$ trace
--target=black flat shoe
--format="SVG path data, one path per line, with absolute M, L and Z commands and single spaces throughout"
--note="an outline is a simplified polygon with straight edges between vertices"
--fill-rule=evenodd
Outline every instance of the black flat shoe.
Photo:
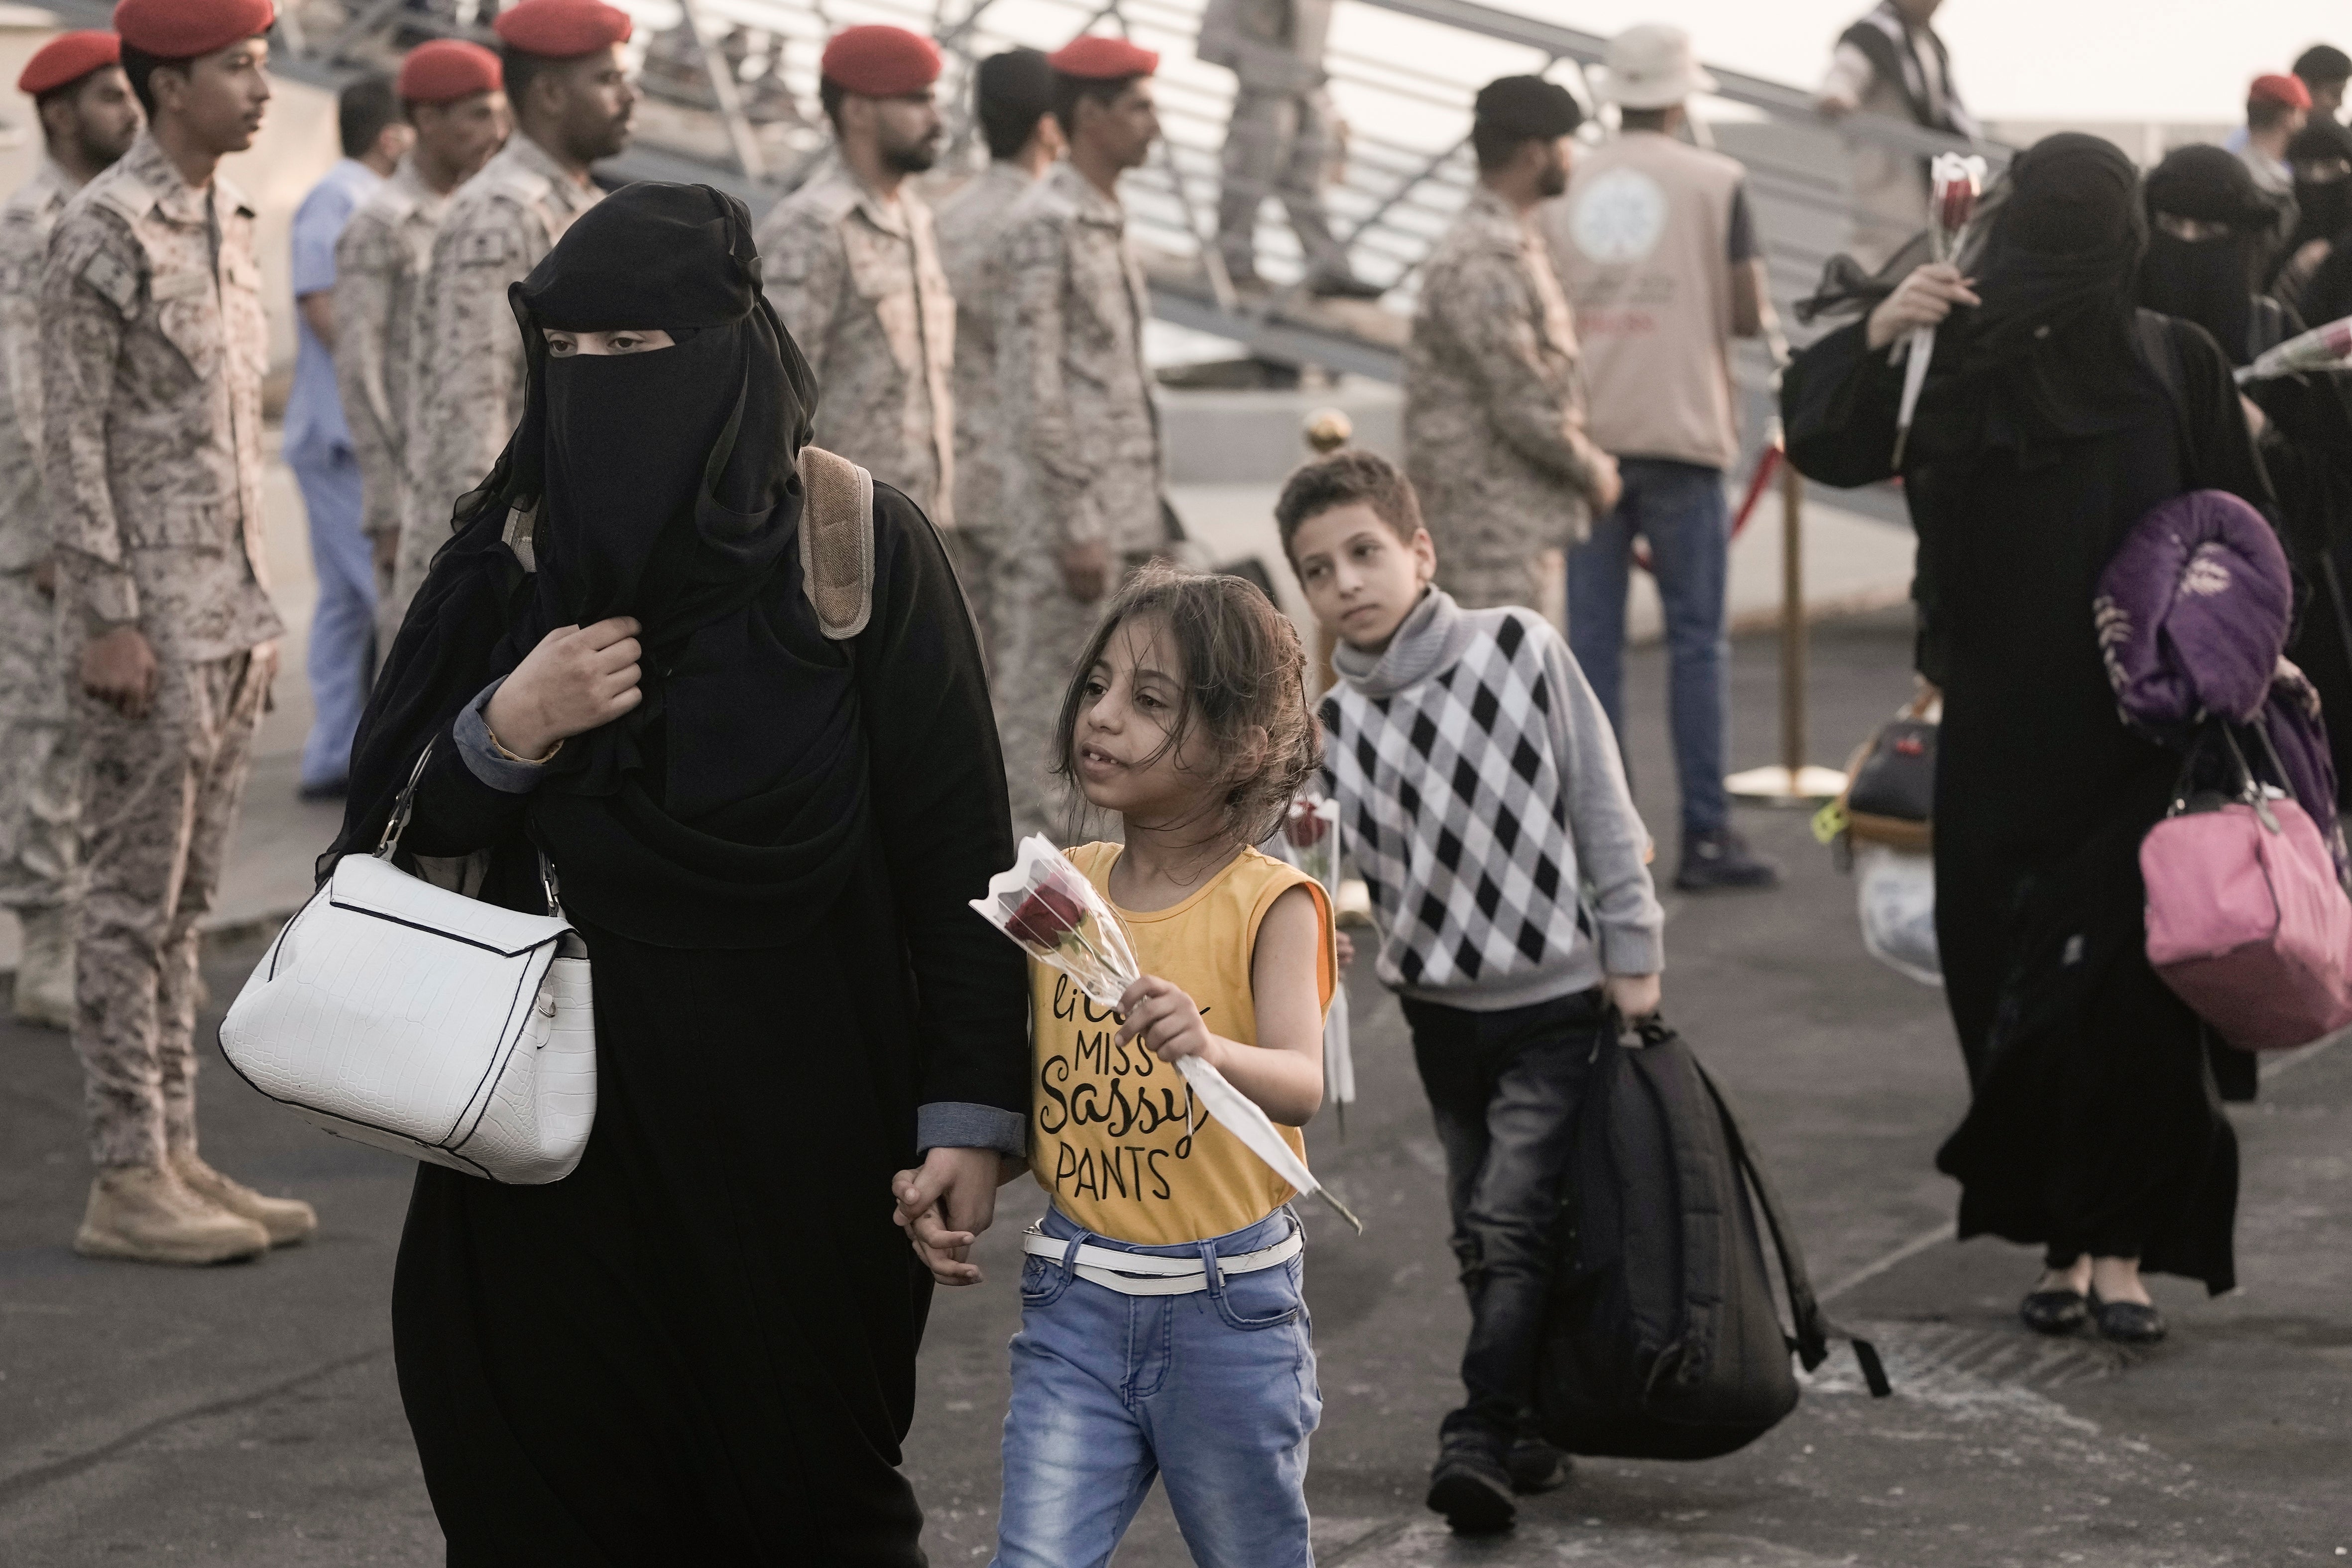
M 2089 1310 L 2103 1338 L 2121 1343 L 2151 1344 L 2165 1340 L 2169 1328 L 2160 1312 L 2153 1305 L 2135 1302 L 2101 1301 L 2095 1291 L 2089 1298 Z
M 2053 1335 L 2070 1333 L 2084 1326 L 2090 1316 L 2084 1293 L 2069 1289 L 2036 1290 L 2027 1294 L 2020 1304 L 2019 1314 L 2025 1325 L 2038 1333 Z

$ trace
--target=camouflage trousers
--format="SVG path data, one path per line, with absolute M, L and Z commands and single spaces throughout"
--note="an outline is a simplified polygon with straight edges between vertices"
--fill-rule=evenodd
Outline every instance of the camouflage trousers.
M 55 601 L 34 587 L 31 570 L 0 573 L 0 906 L 19 910 L 49 908 L 68 901 L 76 864 L 79 781 L 69 679 L 58 660 Z
M 1081 831 L 1091 813 L 1074 786 L 1055 774 L 1055 731 L 1076 666 L 1108 601 L 1077 601 L 1068 592 L 1055 553 L 1042 548 L 1008 549 L 1000 557 L 993 599 L 999 632 L 992 650 L 995 711 L 1006 770 L 1013 826 L 1016 838 L 1042 831 L 1059 847 L 1087 841 Z M 1147 553 L 1125 557 L 1121 580 L 1151 559 Z
M 380 568 L 378 577 L 377 625 L 380 657 L 387 656 L 410 605 L 427 575 L 433 556 L 452 538 L 451 511 L 456 497 L 442 497 L 436 505 L 425 506 L 413 492 L 404 503 L 398 540 L 388 581 Z
M 75 700 L 82 740 L 82 844 L 88 881 L 77 926 L 75 1044 L 84 1065 L 89 1149 L 100 1166 L 160 1163 L 166 1151 L 195 1148 L 194 1035 L 198 991 L 198 923 L 212 906 L 232 836 L 267 689 L 269 663 L 247 653 L 197 664 L 164 660 L 152 707 L 137 721 L 84 695 Z

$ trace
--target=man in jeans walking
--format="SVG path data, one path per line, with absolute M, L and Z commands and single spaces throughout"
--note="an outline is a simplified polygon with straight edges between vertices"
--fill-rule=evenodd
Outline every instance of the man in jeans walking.
M 1724 779 L 1728 724 L 1727 584 L 1729 528 L 1723 475 L 1738 454 L 1727 340 L 1760 334 L 1767 296 L 1742 168 L 1733 160 L 1678 140 L 1687 96 L 1714 87 L 1680 28 L 1644 24 L 1612 42 L 1603 91 L 1621 107 L 1621 136 L 1579 159 L 1566 194 L 1544 212 L 1544 228 L 1582 339 L 1592 439 L 1617 460 L 1624 493 L 1568 559 L 1569 631 L 1572 651 L 1622 739 L 1623 626 L 1634 538 L 1646 538 L 1664 607 L 1670 657 L 1670 715 L 1681 797 L 1682 855 L 1675 885 L 1685 891 L 1775 885 L 1780 874 L 1732 830 Z

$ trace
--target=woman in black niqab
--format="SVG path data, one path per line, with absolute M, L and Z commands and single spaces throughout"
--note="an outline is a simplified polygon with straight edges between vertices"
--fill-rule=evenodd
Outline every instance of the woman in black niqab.
M 705 186 L 633 184 L 587 212 L 513 294 L 530 373 L 527 412 L 495 470 L 466 497 L 378 681 L 355 747 L 352 797 L 334 853 L 372 849 L 403 783 L 429 750 L 402 852 L 420 869 L 493 901 L 539 910 L 542 851 L 593 959 L 598 1039 L 598 1116 L 576 1172 L 547 1187 L 507 1187 L 432 1166 L 420 1167 L 396 1271 L 393 1318 L 402 1393 L 452 1563 L 919 1564 L 919 1511 L 895 1466 L 913 1411 L 913 1360 L 930 1287 L 890 1219 L 889 1181 L 929 1144 L 1019 1148 L 1026 1112 L 1025 976 L 1020 956 L 965 906 L 1013 857 L 1003 778 L 978 645 L 940 540 L 916 507 L 887 486 L 875 487 L 873 612 L 853 641 L 827 640 L 803 590 L 798 465 L 816 393 L 804 361 L 761 298 L 747 211 Z M 555 651 L 594 647 L 596 723 L 557 724 L 505 686 L 557 691 Z
M 2352 607 L 2345 590 L 2352 581 L 2352 410 L 2339 378 L 2322 374 L 2265 378 L 2244 389 L 2267 420 L 2257 444 L 2276 495 L 2284 538 L 2300 579 L 2312 591 L 2287 656 L 2310 677 L 2322 700 L 2338 773 L 2338 800 L 2352 800 L 2352 782 L 2341 770 L 2352 762 Z M 2141 306 L 2206 328 L 2233 365 L 2243 366 L 2305 329 L 2293 308 L 2253 291 L 2276 217 L 2242 162 L 2220 148 L 2200 146 L 2176 150 L 2151 173 L 2146 186 L 2153 235 L 2138 284 Z M 2219 1058 L 2226 1098 L 2252 1098 L 2254 1077 L 2251 1057 L 2235 1053 Z M 2331 121 L 2330 149 L 2351 134 Z
M 2268 509 L 2272 499 L 2223 358 L 2203 330 L 2136 310 L 2130 302 L 2147 234 L 2137 172 L 2117 149 L 2089 136 L 2057 135 L 2020 154 L 1987 201 L 1959 264 L 1977 299 L 1943 318 L 1902 474 L 1918 546 L 1919 668 L 1945 695 L 1934 810 L 1938 940 L 1947 995 L 1973 1091 L 1969 1112 L 1937 1159 L 1962 1185 L 1958 1230 L 2043 1245 L 2049 1271 L 2023 1309 L 2038 1328 L 2071 1328 L 2084 1320 L 2091 1276 L 2110 1301 L 2100 1326 L 2125 1338 L 2161 1332 L 2138 1278 L 2141 1270 L 2187 1274 L 2218 1292 L 2231 1286 L 2237 1149 L 2217 1096 L 2200 1024 L 2147 964 L 2138 842 L 2165 811 L 2179 759 L 2123 728 L 2098 650 L 2092 607 L 2097 578 L 2125 533 L 2154 506 L 2194 487 L 2224 488 Z M 1958 274 L 1843 291 L 1871 313 L 1814 343 L 1789 370 L 1781 399 L 1791 461 L 1816 480 L 1850 486 L 1889 479 L 1904 367 L 1891 358 L 1923 298 L 1954 296 Z

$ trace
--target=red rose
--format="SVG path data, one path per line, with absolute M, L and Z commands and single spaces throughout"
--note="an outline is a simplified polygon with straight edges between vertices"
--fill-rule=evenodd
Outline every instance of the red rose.
M 1324 837 L 1329 824 L 1310 802 L 1296 801 L 1285 824 L 1286 837 L 1291 845 L 1302 849 L 1313 846 Z
M 1015 938 L 1052 949 L 1079 926 L 1084 915 L 1083 904 L 1068 894 L 1049 884 L 1034 888 L 1011 915 L 1007 928 Z
M 1948 235 L 1957 235 L 1970 220 L 1977 197 L 1977 193 L 1971 181 L 1963 178 L 1948 182 L 1942 193 L 1940 210 L 1940 225 Z

